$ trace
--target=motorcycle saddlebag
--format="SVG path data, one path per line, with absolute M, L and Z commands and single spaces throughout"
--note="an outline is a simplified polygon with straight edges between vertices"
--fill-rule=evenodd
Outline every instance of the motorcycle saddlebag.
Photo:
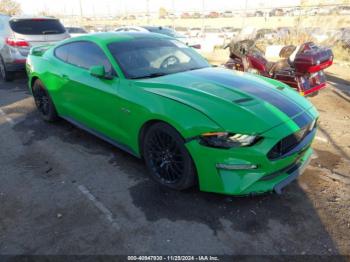
M 333 61 L 333 54 L 331 49 L 327 48 L 322 48 L 314 46 L 313 47 L 297 53 L 295 57 L 293 65 L 297 73 L 312 73 L 317 72 L 326 68 L 332 65 Z

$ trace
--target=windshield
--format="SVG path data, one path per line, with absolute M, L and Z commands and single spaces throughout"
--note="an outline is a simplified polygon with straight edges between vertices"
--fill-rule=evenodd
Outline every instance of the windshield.
M 108 47 L 113 56 L 121 68 L 126 78 L 132 79 L 154 77 L 186 71 L 208 67 L 210 66 L 208 62 L 191 48 L 179 41 L 174 39 L 143 38 L 131 41 L 115 42 L 108 45 Z
M 65 33 L 65 29 L 59 21 L 55 19 L 45 19 L 36 18 L 32 19 L 25 19 L 11 20 L 10 22 L 10 26 L 13 31 L 20 34 L 29 35 L 35 35 L 56 34 L 61 34 Z
M 156 33 L 165 35 L 173 37 L 182 38 L 186 36 L 182 35 L 175 31 L 168 28 L 160 28 L 162 29 L 156 28 L 151 28 L 153 29 L 149 29 L 147 30 L 153 33 Z

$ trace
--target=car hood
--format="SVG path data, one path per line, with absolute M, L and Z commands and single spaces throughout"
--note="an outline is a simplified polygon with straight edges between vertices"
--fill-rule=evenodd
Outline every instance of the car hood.
M 222 68 L 205 68 L 196 70 L 177 73 L 155 78 L 144 79 L 135 81 L 135 84 L 141 86 L 148 92 L 177 101 L 181 103 L 189 106 L 203 113 L 226 131 L 240 133 L 260 134 L 282 123 L 293 119 L 298 126 L 302 127 L 312 121 L 312 117 L 306 111 L 313 106 L 309 102 L 295 91 L 280 82 L 251 74 L 234 71 Z

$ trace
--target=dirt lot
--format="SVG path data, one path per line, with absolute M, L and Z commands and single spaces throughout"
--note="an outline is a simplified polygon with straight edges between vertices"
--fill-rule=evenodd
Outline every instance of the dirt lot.
M 311 165 L 301 177 L 286 188 L 283 195 L 270 194 L 258 197 L 237 198 L 200 192 L 196 188 L 183 192 L 176 192 L 161 188 L 150 180 L 141 161 L 84 132 L 64 121 L 53 124 L 44 123 L 36 113 L 32 99 L 27 93 L 24 76 L 11 83 L 0 83 L 0 254 L 216 254 L 316 254 L 321 255 L 350 254 L 350 102 L 332 89 L 350 90 L 349 84 L 344 73 L 350 70 L 334 66 L 329 72 L 330 85 L 316 97 L 310 99 L 320 111 L 319 131 L 314 143 L 315 155 Z

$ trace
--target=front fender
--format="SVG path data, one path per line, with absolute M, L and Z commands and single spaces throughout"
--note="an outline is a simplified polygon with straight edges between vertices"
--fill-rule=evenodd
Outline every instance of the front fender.
M 139 140 L 140 133 L 145 124 L 149 123 L 151 121 L 162 121 L 174 127 L 181 135 L 185 139 L 200 135 L 201 134 L 207 132 L 223 130 L 222 127 L 201 112 L 187 105 L 163 96 L 152 93 L 144 89 L 131 85 L 125 86 L 123 87 L 123 83 L 120 90 L 121 98 L 121 108 L 122 112 L 120 119 L 121 128 L 126 144 L 130 145 L 131 149 L 139 155 L 140 155 Z

